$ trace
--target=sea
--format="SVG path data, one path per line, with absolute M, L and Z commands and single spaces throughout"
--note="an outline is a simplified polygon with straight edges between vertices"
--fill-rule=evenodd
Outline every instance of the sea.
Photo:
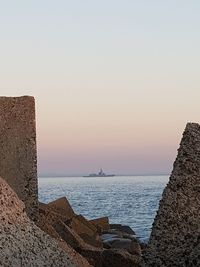
M 47 203 L 64 196 L 66 197 L 77 214 L 81 214 L 88 219 L 94 219 L 99 217 L 108 216 L 110 223 L 116 223 L 130 226 L 135 232 L 140 241 L 144 242 L 148 242 L 152 225 L 162 194 L 164 188 L 169 180 L 169 176 L 165 175 L 160 176 L 125 176 L 103 177 L 51 177 L 39 178 L 39 200 L 42 202 Z

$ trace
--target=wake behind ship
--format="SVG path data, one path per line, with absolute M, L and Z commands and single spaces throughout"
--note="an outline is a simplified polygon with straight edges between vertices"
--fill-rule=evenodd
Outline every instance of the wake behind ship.
M 100 170 L 97 174 L 93 173 L 82 177 L 112 177 L 116 175 L 112 174 L 108 174 L 104 173 L 102 169 L 100 169 Z

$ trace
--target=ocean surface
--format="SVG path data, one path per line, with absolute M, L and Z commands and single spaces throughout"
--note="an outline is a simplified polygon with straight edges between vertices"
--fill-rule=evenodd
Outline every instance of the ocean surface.
M 168 181 L 169 176 L 118 176 L 114 177 L 97 177 L 93 178 L 73 177 L 69 177 L 39 178 L 39 201 L 46 203 L 61 197 L 66 196 L 76 213 L 84 215 L 86 218 L 91 219 L 104 216 L 108 216 L 111 223 L 118 223 L 131 226 L 130 227 L 135 231 L 137 236 L 141 241 L 146 242 L 148 241 L 150 235 L 152 223 L 156 214 L 163 190 Z

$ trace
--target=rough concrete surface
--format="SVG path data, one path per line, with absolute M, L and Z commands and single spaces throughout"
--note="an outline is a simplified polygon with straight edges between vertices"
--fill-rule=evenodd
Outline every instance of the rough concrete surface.
M 36 138 L 35 115 L 35 102 L 33 97 L 23 96 L 25 97 L 0 97 L 0 174 L 9 184 L 17 194 L 20 199 L 25 203 L 28 216 L 32 219 L 36 220 L 38 214 L 37 209 L 38 209 L 37 174 Z
M 0 178 L 0 253 L 0 266 L 7 267 L 41 267 L 45 266 L 68 267 L 84 267 L 89 266 L 89 264 L 85 265 L 83 260 L 83 265 L 77 264 L 76 257 L 76 252 L 70 253 L 70 248 L 66 248 L 66 243 L 62 250 L 56 241 L 36 226 L 28 217 L 25 212 L 25 207 L 22 201 L 21 202 L 15 193 L 5 181 L 4 179 Z M 69 254 L 65 252 L 69 250 Z
M 185 129 L 173 170 L 168 184 L 164 191 L 157 215 L 154 222 L 147 252 L 145 256 L 146 266 L 160 266 L 158 267 L 167 266 L 200 266 L 200 185 L 200 125 L 193 123 L 188 123 Z

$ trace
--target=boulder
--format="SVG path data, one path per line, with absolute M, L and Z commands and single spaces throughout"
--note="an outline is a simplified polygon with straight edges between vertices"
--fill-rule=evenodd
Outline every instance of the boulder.
M 127 252 L 128 251 L 117 249 L 107 249 L 109 250 L 104 250 L 102 253 L 102 259 L 103 267 L 139 267 L 141 258 L 140 257 L 136 255 L 132 255 Z
M 137 240 L 136 239 L 134 240 L 122 238 L 112 238 L 104 241 L 105 247 L 113 249 L 113 248 L 126 250 L 128 252 L 133 255 L 136 255 L 141 256 L 141 249 L 139 244 Z
M 87 258 L 82 256 L 78 253 L 72 248 L 68 245 L 67 244 L 65 241 L 61 240 L 57 240 L 57 241 L 59 245 L 67 254 L 68 255 L 70 255 L 73 259 L 73 261 L 77 266 L 82 267 L 94 267 L 93 263 L 91 266 L 89 263 L 86 259 Z M 94 263 L 91 260 L 90 258 L 90 262 Z
M 60 236 L 59 235 L 51 224 L 48 224 L 47 222 L 39 220 L 38 224 L 37 224 L 40 229 L 41 229 L 46 233 L 52 237 L 58 240 L 60 239 Z
M 97 233 L 97 227 L 83 216 L 81 215 L 76 215 L 75 218 L 77 219 L 83 224 L 87 227 L 91 229 L 93 232 L 93 233 Z
M 51 202 L 46 205 L 49 210 L 54 211 L 54 212 L 59 214 L 69 219 L 71 219 L 75 214 L 69 202 L 66 197 L 61 197 L 63 198 L 55 199 L 57 200 Z
M 37 223 L 40 228 L 49 234 L 53 237 L 56 237 L 55 233 L 52 228 L 58 229 L 61 222 L 68 226 L 86 242 L 86 243 L 96 247 L 103 247 L 103 245 L 97 230 L 97 227 L 91 222 L 87 220 L 84 216 L 75 214 L 66 198 L 65 197 L 54 201 L 47 204 L 39 203 L 39 214 L 40 214 L 38 223 Z
M 0 178 L 0 253 L 0 266 L 9 267 L 25 266 L 36 267 L 50 266 L 67 267 L 80 267 L 75 258 L 80 259 L 78 253 L 71 254 L 66 252 L 66 250 L 61 248 L 54 238 L 52 238 L 40 229 L 30 220 L 25 212 L 25 207 L 23 202 L 19 200 L 16 194 L 4 180 Z M 90 266 L 86 260 L 82 266 L 87 267 Z
M 111 233 L 107 232 L 101 235 L 102 242 L 103 241 L 105 241 L 109 239 L 116 238 L 122 238 L 122 235 L 117 233 Z
M 55 225 L 55 229 L 61 238 L 69 245 L 73 248 L 84 257 L 88 260 L 89 263 L 95 267 L 101 267 L 101 255 L 102 249 L 100 248 L 95 247 L 88 244 L 72 229 L 66 225 L 66 224 L 61 221 L 60 221 Z
M 133 235 L 131 235 L 117 230 L 111 229 L 107 231 L 104 231 L 101 236 L 102 240 L 114 237 L 125 238 L 133 240 L 134 240 L 137 238 Z
M 114 230 L 116 230 L 121 232 L 126 233 L 130 235 L 135 235 L 135 233 L 131 228 L 131 227 L 125 225 L 117 224 L 110 224 L 110 228 Z
M 99 218 L 91 220 L 89 221 L 94 225 L 95 225 L 100 233 L 103 231 L 106 231 L 110 229 L 109 221 L 108 217 L 103 217 Z
M 87 243 L 93 246 L 98 247 L 102 247 L 102 243 L 98 234 L 97 229 L 93 224 L 84 217 L 81 215 L 75 215 L 70 221 L 66 222 L 69 227 L 74 231 Z
M 89 245 L 85 243 L 83 239 L 72 229 L 66 225 L 66 224 L 61 221 L 58 221 L 54 226 L 54 228 L 61 238 L 68 244 L 77 251 L 81 251 L 84 247 L 89 247 Z
M 60 220 L 64 222 L 64 221 L 68 220 L 68 216 L 66 216 L 54 211 L 54 209 L 51 209 L 48 205 L 43 203 L 39 203 L 39 217 L 37 225 L 42 226 L 43 223 L 46 223 L 50 225 L 54 225 L 55 224 Z
M 102 256 L 101 258 L 102 252 L 103 250 L 99 248 L 93 247 L 89 247 L 91 248 L 86 248 L 81 251 L 81 255 L 86 258 L 91 265 L 95 267 L 103 267 Z
M 63 202 L 68 204 L 68 201 L 66 202 L 66 198 L 62 198 L 60 199 L 52 202 L 48 204 L 40 203 L 39 204 L 39 212 L 40 216 L 39 217 L 38 226 L 43 230 L 49 234 L 50 234 L 49 229 L 50 228 L 46 226 L 47 224 L 52 226 L 55 228 L 56 224 L 60 224 L 60 222 L 62 222 L 67 225 L 75 232 L 87 243 L 93 246 L 100 247 L 104 246 L 103 245 L 98 234 L 96 226 L 86 219 L 84 216 L 80 215 L 75 215 L 75 214 L 71 212 L 65 213 L 67 212 L 63 212 L 63 209 L 58 208 L 59 204 Z M 57 208 L 54 207 L 56 206 Z
M 87 259 L 90 263 L 96 267 L 101 267 L 101 254 L 103 245 L 98 234 L 95 226 L 90 222 L 80 215 L 75 215 L 70 219 L 66 218 L 65 216 L 53 211 L 48 204 L 40 203 L 39 207 L 40 217 L 39 224 L 40 228 L 46 232 L 53 237 L 58 239 L 62 239 L 68 245 Z

